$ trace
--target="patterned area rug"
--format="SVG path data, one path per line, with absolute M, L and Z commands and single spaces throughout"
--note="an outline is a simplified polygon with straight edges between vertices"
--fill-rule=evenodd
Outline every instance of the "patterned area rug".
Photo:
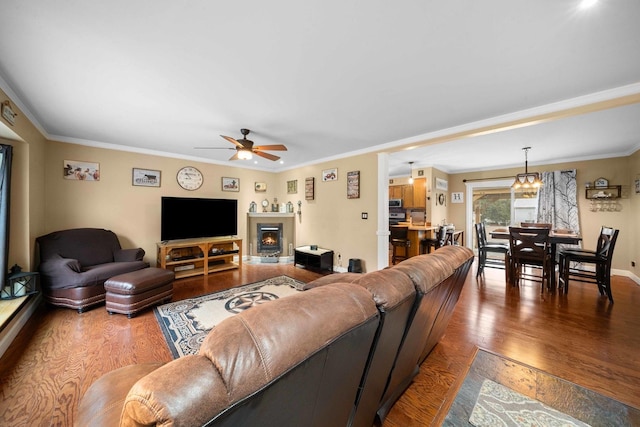
M 162 305 L 154 308 L 155 314 L 165 338 L 174 358 L 197 353 L 204 338 L 216 325 L 226 318 L 254 306 L 293 294 L 302 290 L 305 284 L 287 276 L 279 276 L 263 281 L 232 288 L 224 291 L 187 299 Z
M 560 413 L 592 426 L 640 426 L 640 410 L 535 368 L 484 350 L 478 349 L 472 360 L 469 361 L 469 370 L 460 385 L 447 400 L 441 409 L 446 415 L 443 419 L 438 417 L 440 425 L 449 427 L 456 426 L 535 426 L 568 426 L 581 424 L 533 422 L 522 424 L 498 418 L 507 410 L 514 407 L 501 401 L 516 400 L 516 394 L 529 401 L 552 408 L 547 414 L 555 414 Z M 471 416 L 477 403 L 492 414 L 492 419 L 495 423 L 482 423 L 479 418 L 487 418 L 486 413 L 480 417 L 480 412 Z M 491 397 L 485 385 L 487 380 L 502 387 L 494 389 L 501 397 Z M 510 393 L 512 400 L 504 396 Z M 539 405 L 536 410 L 542 410 Z M 486 397 L 480 397 L 484 393 Z
M 513 426 L 520 427 L 543 426 L 590 427 L 589 425 L 539 402 L 485 378 L 469 421 L 474 427 Z

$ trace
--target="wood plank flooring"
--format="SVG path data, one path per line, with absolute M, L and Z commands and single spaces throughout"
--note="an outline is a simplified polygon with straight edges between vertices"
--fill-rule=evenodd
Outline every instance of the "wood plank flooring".
M 614 277 L 613 288 L 616 305 L 610 306 L 605 298 L 600 298 L 594 285 L 570 283 L 569 295 L 540 295 L 538 284 L 526 283 L 518 289 L 504 285 L 504 272 L 487 268 L 484 280 L 476 281 L 474 264 L 446 334 L 422 366 L 420 374 L 394 407 L 384 423 L 385 427 L 404 427 L 430 425 L 478 346 L 532 366 L 599 392 L 629 405 L 640 408 L 640 314 L 640 287 L 627 278 Z M 132 319 L 119 315 L 109 316 L 102 306 L 80 315 L 73 310 L 52 308 L 43 306 L 0 360 L 0 426 L 73 426 L 78 403 L 90 384 L 106 372 L 128 364 L 152 361 L 171 361 L 171 356 L 152 312 L 148 310 Z M 284 274 L 307 282 L 321 275 L 289 264 L 244 265 L 242 269 L 201 277 L 178 280 L 175 284 L 174 301 Z

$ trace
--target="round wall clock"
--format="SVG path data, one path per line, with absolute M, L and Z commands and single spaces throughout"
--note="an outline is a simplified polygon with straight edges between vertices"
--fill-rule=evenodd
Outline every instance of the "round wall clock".
M 177 181 L 180 186 L 184 189 L 192 191 L 192 190 L 196 190 L 202 186 L 203 182 L 203 175 L 196 167 L 187 166 L 180 169 L 177 174 Z

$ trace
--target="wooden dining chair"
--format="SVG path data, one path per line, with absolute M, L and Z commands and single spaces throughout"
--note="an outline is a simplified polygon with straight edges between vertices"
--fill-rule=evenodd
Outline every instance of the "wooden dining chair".
M 610 278 L 613 253 L 619 232 L 619 230 L 602 226 L 600 232 L 595 250 L 581 249 L 572 248 L 561 251 L 559 257 L 560 272 L 559 277 L 559 287 L 568 295 L 568 285 L 570 280 L 597 284 L 600 295 L 606 295 L 611 303 L 613 303 Z
M 510 265 L 510 277 L 513 284 L 518 287 L 520 280 L 540 281 L 541 285 L 541 293 L 544 292 L 545 282 L 549 288 L 551 281 L 551 274 L 553 274 L 553 265 L 550 248 L 549 228 L 517 227 L 509 227 Z M 540 274 L 534 274 L 531 268 L 534 268 Z
M 494 268 L 505 269 L 507 280 L 508 281 L 507 255 L 509 251 L 509 245 L 502 243 L 488 242 L 487 237 L 485 223 L 481 222 L 475 224 L 476 237 L 478 250 L 478 264 L 476 276 L 477 277 L 483 273 L 485 267 Z M 491 253 L 501 254 L 501 258 L 491 257 L 487 256 Z
M 408 237 L 408 227 L 404 226 L 390 226 L 390 242 L 392 246 L 392 265 L 395 265 L 397 261 L 400 261 L 409 258 L 410 241 Z M 401 250 L 401 254 L 400 255 L 399 250 Z

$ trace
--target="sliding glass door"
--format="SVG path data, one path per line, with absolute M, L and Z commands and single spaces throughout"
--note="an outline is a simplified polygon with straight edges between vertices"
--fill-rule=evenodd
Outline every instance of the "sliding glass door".
M 513 180 L 492 180 L 486 181 L 467 182 L 467 235 L 473 236 L 471 249 L 477 250 L 474 223 L 484 222 L 488 233 L 498 228 L 502 228 L 528 221 L 535 221 L 537 217 L 537 192 L 514 192 L 511 187 Z

